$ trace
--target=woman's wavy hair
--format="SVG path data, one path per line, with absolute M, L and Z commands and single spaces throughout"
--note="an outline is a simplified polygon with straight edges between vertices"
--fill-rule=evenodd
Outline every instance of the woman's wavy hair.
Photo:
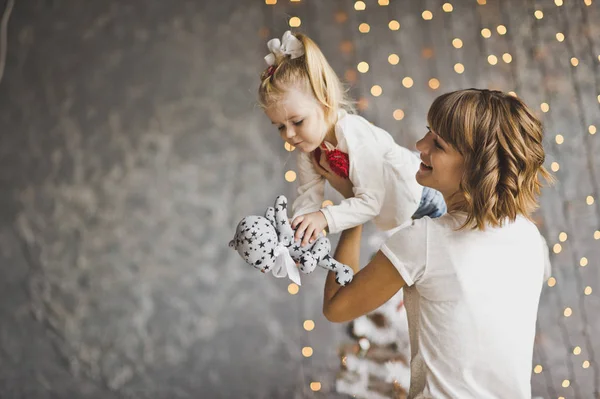
M 326 118 L 332 123 L 336 121 L 338 109 L 344 109 L 350 113 L 354 113 L 354 108 L 342 83 L 315 42 L 305 35 L 300 33 L 293 33 L 295 37 L 302 42 L 305 54 L 297 58 L 293 59 L 285 55 L 278 56 L 275 62 L 274 71 L 265 70 L 261 75 L 261 82 L 258 90 L 259 104 L 262 108 L 266 108 L 280 99 L 283 94 L 292 87 L 298 88 L 307 93 L 312 93 L 316 99 L 324 108 Z
M 507 221 L 514 221 L 519 214 L 531 219 L 532 212 L 538 207 L 538 198 L 542 185 L 541 179 L 552 182 L 552 177 L 543 166 L 545 155 L 542 143 L 543 129 L 541 122 L 523 101 L 515 96 L 498 91 L 471 89 L 466 89 L 443 94 L 434 101 L 428 113 L 428 123 L 432 130 L 455 148 L 464 157 L 465 169 L 460 186 L 465 202 L 465 210 L 469 216 L 461 228 L 483 229 L 487 226 L 501 226 Z

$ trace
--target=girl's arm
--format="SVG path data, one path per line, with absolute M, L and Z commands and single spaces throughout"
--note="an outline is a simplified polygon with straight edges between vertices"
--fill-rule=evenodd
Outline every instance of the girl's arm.
M 294 201 L 292 207 L 292 220 L 301 215 L 317 211 L 321 209 L 324 198 L 325 178 L 316 172 L 311 161 L 312 155 L 304 153 L 299 153 L 297 158 L 298 178 L 299 181 L 298 196 Z

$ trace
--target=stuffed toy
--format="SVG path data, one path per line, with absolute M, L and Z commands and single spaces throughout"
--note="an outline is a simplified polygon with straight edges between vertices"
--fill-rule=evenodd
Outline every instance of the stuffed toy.
M 301 247 L 301 240 L 293 241 L 295 232 L 290 225 L 287 213 L 287 200 L 285 196 L 281 195 L 276 198 L 274 207 L 269 207 L 264 216 L 248 216 L 242 219 L 238 224 L 234 238 L 230 241 L 229 246 L 235 249 L 246 262 L 264 273 L 270 271 L 278 278 L 288 275 L 291 280 L 300 286 L 300 278 L 298 270 L 305 274 L 311 273 L 318 266 L 333 271 L 336 275 L 335 281 L 343 287 L 351 281 L 354 273 L 351 268 L 338 262 L 329 255 L 331 248 L 330 240 L 325 237 L 320 237 L 312 243 Z

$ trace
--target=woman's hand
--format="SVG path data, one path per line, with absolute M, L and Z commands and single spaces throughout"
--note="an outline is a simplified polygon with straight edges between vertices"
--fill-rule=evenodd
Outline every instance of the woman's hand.
M 316 160 L 314 156 L 310 156 L 316 171 L 328 181 L 333 188 L 346 198 L 354 197 L 353 184 L 349 179 L 341 177 L 331 170 L 329 163 L 327 160 L 324 150 L 323 152 L 322 150 L 319 162 Z

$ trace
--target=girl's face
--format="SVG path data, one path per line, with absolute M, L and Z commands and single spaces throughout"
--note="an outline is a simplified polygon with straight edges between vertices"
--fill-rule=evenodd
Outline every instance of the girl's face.
M 329 129 L 323 108 L 312 95 L 309 95 L 300 90 L 294 88 L 287 91 L 280 100 L 274 103 L 264 110 L 267 116 L 278 129 L 283 140 L 299 149 L 301 151 L 307 153 L 314 151 L 322 142 Z
M 447 201 L 460 191 L 460 185 L 464 170 L 464 158 L 459 152 L 434 132 L 429 130 L 425 136 L 417 142 L 417 148 L 420 152 L 420 157 L 422 162 L 416 175 L 416 179 L 419 184 L 435 189 L 441 192 Z

